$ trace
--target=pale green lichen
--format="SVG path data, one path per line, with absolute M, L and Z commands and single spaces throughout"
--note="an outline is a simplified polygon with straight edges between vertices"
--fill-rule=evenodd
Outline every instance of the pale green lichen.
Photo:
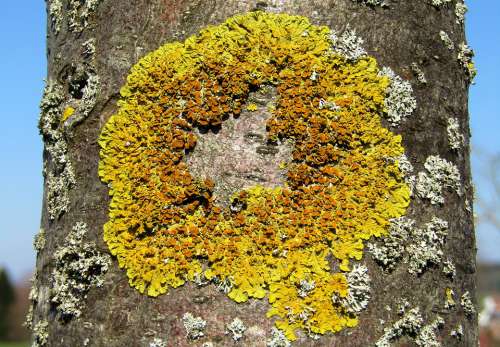
M 435 320 L 424 326 L 424 319 L 418 307 L 416 307 L 406 312 L 406 308 L 399 314 L 404 316 L 391 326 L 384 329 L 384 334 L 375 344 L 376 347 L 390 347 L 392 343 L 404 336 L 406 336 L 414 341 L 417 346 L 422 347 L 439 347 L 442 345 L 436 335 L 436 331 L 444 325 L 444 320 L 438 315 Z
M 431 4 L 436 7 L 439 8 L 451 3 L 453 1 L 451 0 L 431 0 Z
M 416 77 L 418 82 L 421 84 L 427 84 L 427 80 L 424 73 L 417 63 L 413 62 L 411 65 L 411 68 L 413 72 Z
M 330 35 L 330 39 L 332 43 L 332 51 L 344 57 L 349 60 L 355 61 L 367 55 L 366 51 L 363 47 L 364 40 L 357 36 L 355 30 L 351 30 L 348 26 L 340 35 L 333 30 Z
M 389 78 L 390 84 L 387 90 L 387 96 L 384 101 L 385 105 L 386 113 L 385 115 L 387 119 L 393 126 L 397 126 L 400 122 L 405 120 L 409 116 L 410 116 L 417 107 L 416 100 L 413 96 L 413 90 L 411 84 L 407 81 L 403 80 L 400 76 L 396 75 L 393 70 L 387 67 L 384 67 L 379 74 Z
M 271 335 L 270 339 L 268 339 L 266 343 L 266 347 L 290 347 L 291 343 L 283 333 L 283 332 L 273 327 L 271 333 Z
M 234 341 L 238 341 L 243 338 L 243 336 L 247 328 L 243 322 L 240 318 L 236 317 L 233 321 L 226 326 L 227 329 L 231 336 Z
M 451 279 L 454 279 L 456 275 L 456 268 L 453 262 L 449 259 L 448 259 L 443 262 L 443 268 L 442 270 L 445 275 Z
M 88 230 L 87 225 L 82 222 L 78 222 L 74 226 L 66 238 L 64 244 L 57 249 L 54 255 L 55 261 L 55 267 L 52 273 L 52 278 L 53 286 L 51 292 L 51 301 L 55 306 L 63 321 L 80 316 L 82 312 L 83 300 L 85 300 L 90 289 L 102 286 L 104 282 L 104 276 L 107 271 L 110 264 L 110 257 L 97 251 L 96 246 L 93 242 L 85 242 L 84 238 Z
M 443 254 L 443 248 L 448 229 L 448 223 L 436 217 L 420 228 L 415 227 L 415 221 L 406 217 L 402 217 L 392 220 L 388 236 L 384 237 L 381 243 L 369 243 L 368 248 L 374 260 L 386 271 L 393 271 L 399 262 L 404 262 L 408 263 L 408 271 L 409 273 L 418 275 L 422 273 L 431 265 L 441 265 Z
M 455 150 L 461 149 L 464 143 L 464 135 L 461 133 L 458 120 L 457 118 L 451 118 L 451 117 L 447 119 L 447 129 L 448 141 L 451 148 Z
M 391 224 L 389 229 L 389 233 L 380 244 L 374 243 L 368 244 L 368 249 L 375 261 L 387 271 L 392 271 L 397 265 L 400 260 L 402 260 L 405 255 L 406 245 L 407 241 L 413 230 L 415 225 L 415 221 L 404 216 L 402 217 L 391 220 Z
M 359 313 L 365 309 L 368 305 L 370 297 L 370 278 L 368 274 L 368 268 L 363 265 L 356 264 L 353 267 L 352 271 L 348 273 L 347 277 L 348 287 L 348 296 L 341 298 L 335 295 L 332 298 L 333 301 L 340 304 L 346 308 L 346 311 L 354 314 Z
M 464 312 L 468 318 L 473 318 L 476 313 L 476 309 L 474 303 L 472 302 L 472 298 L 469 291 L 466 291 L 462 296 L 460 302 L 461 305 Z
M 68 156 L 68 146 L 63 131 L 60 126 L 61 123 L 62 111 L 61 107 L 64 100 L 63 86 L 49 80 L 46 84 L 40 105 L 41 112 L 40 116 L 39 125 L 40 132 L 45 143 L 45 149 L 49 156 L 50 166 L 47 160 L 44 164 L 44 174 L 46 178 L 47 191 L 46 192 L 46 203 L 49 219 L 53 220 L 59 217 L 63 213 L 67 211 L 69 206 L 69 190 L 74 186 L 76 182 L 72 165 Z
M 453 50 L 455 47 L 454 43 L 449 36 L 445 31 L 441 30 L 439 34 L 441 40 L 445 45 L 445 47 L 449 50 Z
M 46 321 L 40 321 L 34 326 L 33 331 L 33 340 L 32 347 L 42 347 L 47 345 L 49 335 L 48 330 L 48 322 Z
M 48 2 L 48 6 L 49 16 L 54 29 L 54 31 L 56 34 L 60 31 L 63 20 L 63 7 L 62 0 L 51 0 Z
M 34 236 L 33 245 L 34 248 L 37 254 L 41 251 L 42 251 L 45 246 L 46 241 L 45 236 L 45 232 L 43 228 L 41 228 L 38 233 Z
M 466 5 L 458 0 L 455 7 L 456 23 L 459 24 L 463 24 L 465 19 L 465 14 L 467 13 L 468 9 Z
M 90 17 L 96 10 L 98 6 L 102 0 L 70 0 L 68 8 L 68 26 L 70 30 L 77 33 L 81 32 L 88 26 Z
M 149 347 L 167 347 L 167 341 L 165 341 L 160 338 L 155 338 L 149 343 Z
M 461 324 L 459 324 L 450 332 L 450 336 L 451 336 L 460 341 L 462 338 L 464 334 L 463 327 Z
M 388 5 L 382 0 L 353 0 L 351 1 L 355 2 L 370 6 L 379 6 L 384 7 Z
M 424 166 L 427 172 L 419 172 L 415 187 L 416 192 L 419 197 L 429 200 L 433 204 L 443 204 L 444 202 L 443 189 L 449 189 L 454 190 L 459 196 L 462 195 L 460 174 L 456 166 L 450 162 L 435 155 L 431 155 L 426 160 Z
M 416 228 L 412 230 L 411 237 L 412 243 L 408 245 L 406 250 L 410 255 L 408 262 L 408 272 L 414 274 L 420 274 L 424 272 L 427 267 L 431 264 L 440 265 L 443 255 L 443 248 L 448 231 L 448 224 L 447 222 L 436 217 L 433 217 L 431 222 L 425 224 L 424 228 Z
M 466 44 L 463 41 L 459 46 L 459 51 L 457 57 L 460 64 L 464 70 L 469 81 L 473 81 L 477 73 L 473 60 L 474 55 L 474 51 Z
M 191 313 L 187 312 L 183 315 L 182 320 L 183 324 L 186 331 L 186 337 L 191 340 L 195 340 L 200 338 L 204 336 L 204 331 L 207 325 L 206 321 L 199 317 L 194 317 Z

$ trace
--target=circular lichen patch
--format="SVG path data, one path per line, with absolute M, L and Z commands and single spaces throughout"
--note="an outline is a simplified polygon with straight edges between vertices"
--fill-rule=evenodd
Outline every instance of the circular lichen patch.
M 386 234 L 390 218 L 403 216 L 409 201 L 409 190 L 393 158 L 402 155 L 401 138 L 383 127 L 379 116 L 383 111 L 388 78 L 380 76 L 376 60 L 370 57 L 351 60 L 333 52 L 329 28 L 312 25 L 305 17 L 254 12 L 233 17 L 219 26 L 209 27 L 182 43 L 169 43 L 144 57 L 133 67 L 121 92 L 118 112 L 109 119 L 100 136 L 101 156 L 98 175 L 110 186 L 109 220 L 104 226 L 104 238 L 121 267 L 125 268 L 131 285 L 140 291 L 155 296 L 201 277 L 214 280 L 227 290 L 228 296 L 236 302 L 243 302 L 250 298 L 267 298 L 271 305 L 268 316 L 278 315 L 276 325 L 293 341 L 295 330 L 301 328 L 318 335 L 357 325 L 357 317 L 335 299 L 348 296 L 347 274 L 352 259 L 361 260 L 365 239 Z M 257 184 L 234 193 L 230 206 L 222 207 L 214 203 L 214 183 L 209 179 L 201 179 L 189 171 L 185 158 L 196 147 L 197 137 L 195 129 L 219 126 L 226 118 L 241 115 L 250 93 L 264 86 L 276 87 L 278 97 L 272 115 L 267 121 L 267 142 L 289 141 L 294 144 L 284 186 L 266 187 Z M 340 270 L 332 271 L 332 258 Z

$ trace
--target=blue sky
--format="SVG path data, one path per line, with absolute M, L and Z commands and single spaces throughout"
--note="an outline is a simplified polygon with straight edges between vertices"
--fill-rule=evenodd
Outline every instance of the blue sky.
M 38 106 L 46 74 L 45 41 L 45 0 L 26 0 L 24 1 L 8 1 L 2 4 L 0 15 L 0 34 L 2 45 L 2 53 L 0 57 L 2 76 L 0 87 L 1 116 L 3 127 L 0 139 L 0 160 L 3 168 L 0 172 L 1 191 L 0 210 L 0 266 L 6 266 L 14 278 L 18 279 L 31 271 L 35 260 L 32 245 L 33 236 L 39 229 L 42 189 L 42 144 L 37 130 Z M 469 43 L 476 52 L 475 62 L 479 72 L 475 84 L 470 91 L 470 105 L 472 140 L 475 150 L 491 154 L 500 152 L 500 89 L 497 85 L 500 81 L 500 1 L 470 1 L 467 19 L 467 34 Z M 500 231 L 481 223 L 477 229 L 479 256 L 482 260 L 500 262 Z M 473 172 L 478 196 L 487 196 L 490 187 L 480 174 L 486 167 L 485 160 L 476 156 L 473 160 Z

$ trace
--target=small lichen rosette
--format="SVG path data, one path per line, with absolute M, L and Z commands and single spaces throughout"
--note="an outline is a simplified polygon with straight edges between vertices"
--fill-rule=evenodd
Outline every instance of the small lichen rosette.
M 390 80 L 380 75 L 375 59 L 367 56 L 354 61 L 333 52 L 329 28 L 312 25 L 305 17 L 254 12 L 233 17 L 219 26 L 209 27 L 182 43 L 169 43 L 144 57 L 133 67 L 121 92 L 118 111 L 109 119 L 100 136 L 101 156 L 99 175 L 110 187 L 109 221 L 104 226 L 105 241 L 121 267 L 126 269 L 130 284 L 141 292 L 156 296 L 185 283 L 205 278 L 224 284 L 229 297 L 237 302 L 267 297 L 271 306 L 267 316 L 279 316 L 275 324 L 293 341 L 296 328 L 318 335 L 357 325 L 356 315 L 333 298 L 347 298 L 348 292 L 347 274 L 352 259 L 361 260 L 365 239 L 386 234 L 389 220 L 403 215 L 409 202 L 409 190 L 394 159 L 403 154 L 401 138 L 383 127 L 379 116 L 384 110 L 384 97 Z M 236 193 L 233 198 L 235 208 L 217 207 L 212 196 L 213 182 L 191 176 L 185 160 L 186 154 L 196 146 L 195 128 L 219 126 L 227 117 L 240 115 L 250 92 L 266 85 L 276 86 L 279 98 L 267 125 L 269 142 L 291 140 L 294 144 L 292 161 L 287 168 L 287 179 L 282 187 L 266 188 L 257 185 Z M 309 283 L 307 290 L 300 286 Z

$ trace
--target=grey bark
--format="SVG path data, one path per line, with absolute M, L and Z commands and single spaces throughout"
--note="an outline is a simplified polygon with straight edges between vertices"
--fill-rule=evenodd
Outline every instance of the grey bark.
M 439 208 L 439 217 L 449 222 L 449 232 L 444 248 L 445 257 L 451 259 L 456 266 L 457 274 L 453 280 L 446 278 L 438 267 L 428 269 L 420 276 L 409 274 L 405 264 L 400 264 L 391 274 L 383 271 L 366 252 L 364 258 L 372 279 L 372 296 L 367 310 L 360 314 L 360 326 L 314 340 L 302 335 L 293 345 L 300 346 L 372 346 L 384 333 L 384 329 L 400 319 L 396 309 L 401 300 L 407 299 L 413 307 L 418 306 L 427 325 L 439 314 L 446 323 L 437 331 L 438 339 L 443 346 L 477 346 L 476 315 L 468 316 L 460 304 L 460 295 L 468 291 L 475 297 L 475 245 L 472 211 L 466 208 L 465 199 L 472 201 L 472 193 L 469 158 L 468 95 L 468 80 L 456 58 L 456 52 L 450 52 L 439 39 L 439 30 L 447 31 L 456 46 L 465 40 L 463 24 L 457 24 L 453 5 L 437 9 L 425 0 L 390 0 L 387 7 L 369 6 L 351 0 L 269 1 L 207 0 L 203 1 L 145 0 L 118 1 L 102 0 L 94 12 L 90 12 L 80 30 L 71 29 L 68 20 L 71 5 L 66 1 L 62 1 L 61 26 L 57 33 L 50 13 L 48 21 L 48 78 L 64 86 L 66 97 L 78 98 L 78 93 L 73 91 L 78 69 L 94 69 L 100 80 L 100 87 L 96 102 L 89 115 L 67 133 L 68 153 L 76 175 L 76 184 L 69 191 L 69 208 L 58 218 L 51 220 L 47 212 L 47 184 L 45 190 L 42 222 L 46 241 L 37 258 L 36 298 L 32 325 L 47 321 L 47 346 L 148 346 L 157 337 L 170 346 L 199 346 L 208 341 L 217 346 L 237 345 L 226 332 L 226 325 L 235 317 L 240 317 L 249 329 L 239 344 L 246 346 L 265 346 L 273 321 L 264 317 L 268 307 L 265 300 L 252 300 L 243 304 L 236 304 L 212 285 L 199 288 L 190 283 L 154 299 L 142 294 L 129 286 L 126 275 L 113 258 L 102 287 L 91 288 L 83 304 L 81 317 L 61 321 L 51 300 L 55 262 L 54 254 L 76 222 L 85 222 L 88 226 L 87 240 L 95 242 L 100 253 L 109 253 L 102 237 L 102 227 L 107 218 L 109 200 L 107 187 L 99 180 L 97 173 L 99 150 L 97 140 L 102 126 L 117 109 L 116 103 L 129 69 L 140 57 L 167 42 L 185 39 L 207 25 L 220 23 L 230 16 L 258 8 L 306 16 L 315 24 L 326 25 L 341 32 L 348 26 L 365 40 L 364 48 L 383 66 L 388 66 L 412 84 L 418 105 L 413 115 L 396 130 L 403 135 L 405 149 L 417 172 L 421 170 L 428 155 L 438 155 L 454 163 L 460 171 L 464 196 L 447 192 L 445 204 Z M 208 321 L 205 336 L 194 342 L 187 340 L 181 317 L 187 311 Z M 457 118 L 466 139 L 462 149 L 454 151 L 449 148 L 445 132 L 448 117 Z M 423 224 L 436 214 L 436 207 L 414 197 L 407 214 Z M 454 309 L 444 310 L 444 290 L 449 287 L 455 291 L 457 304 Z M 95 54 L 93 63 L 82 52 L 82 43 L 95 38 Z M 416 62 L 425 73 L 428 83 L 420 84 L 410 68 Z M 414 339 L 407 336 L 394 341 L 394 346 L 415 346 Z M 449 334 L 460 324 L 465 328 L 460 340 Z M 45 152 L 45 157 L 50 168 L 50 156 Z

